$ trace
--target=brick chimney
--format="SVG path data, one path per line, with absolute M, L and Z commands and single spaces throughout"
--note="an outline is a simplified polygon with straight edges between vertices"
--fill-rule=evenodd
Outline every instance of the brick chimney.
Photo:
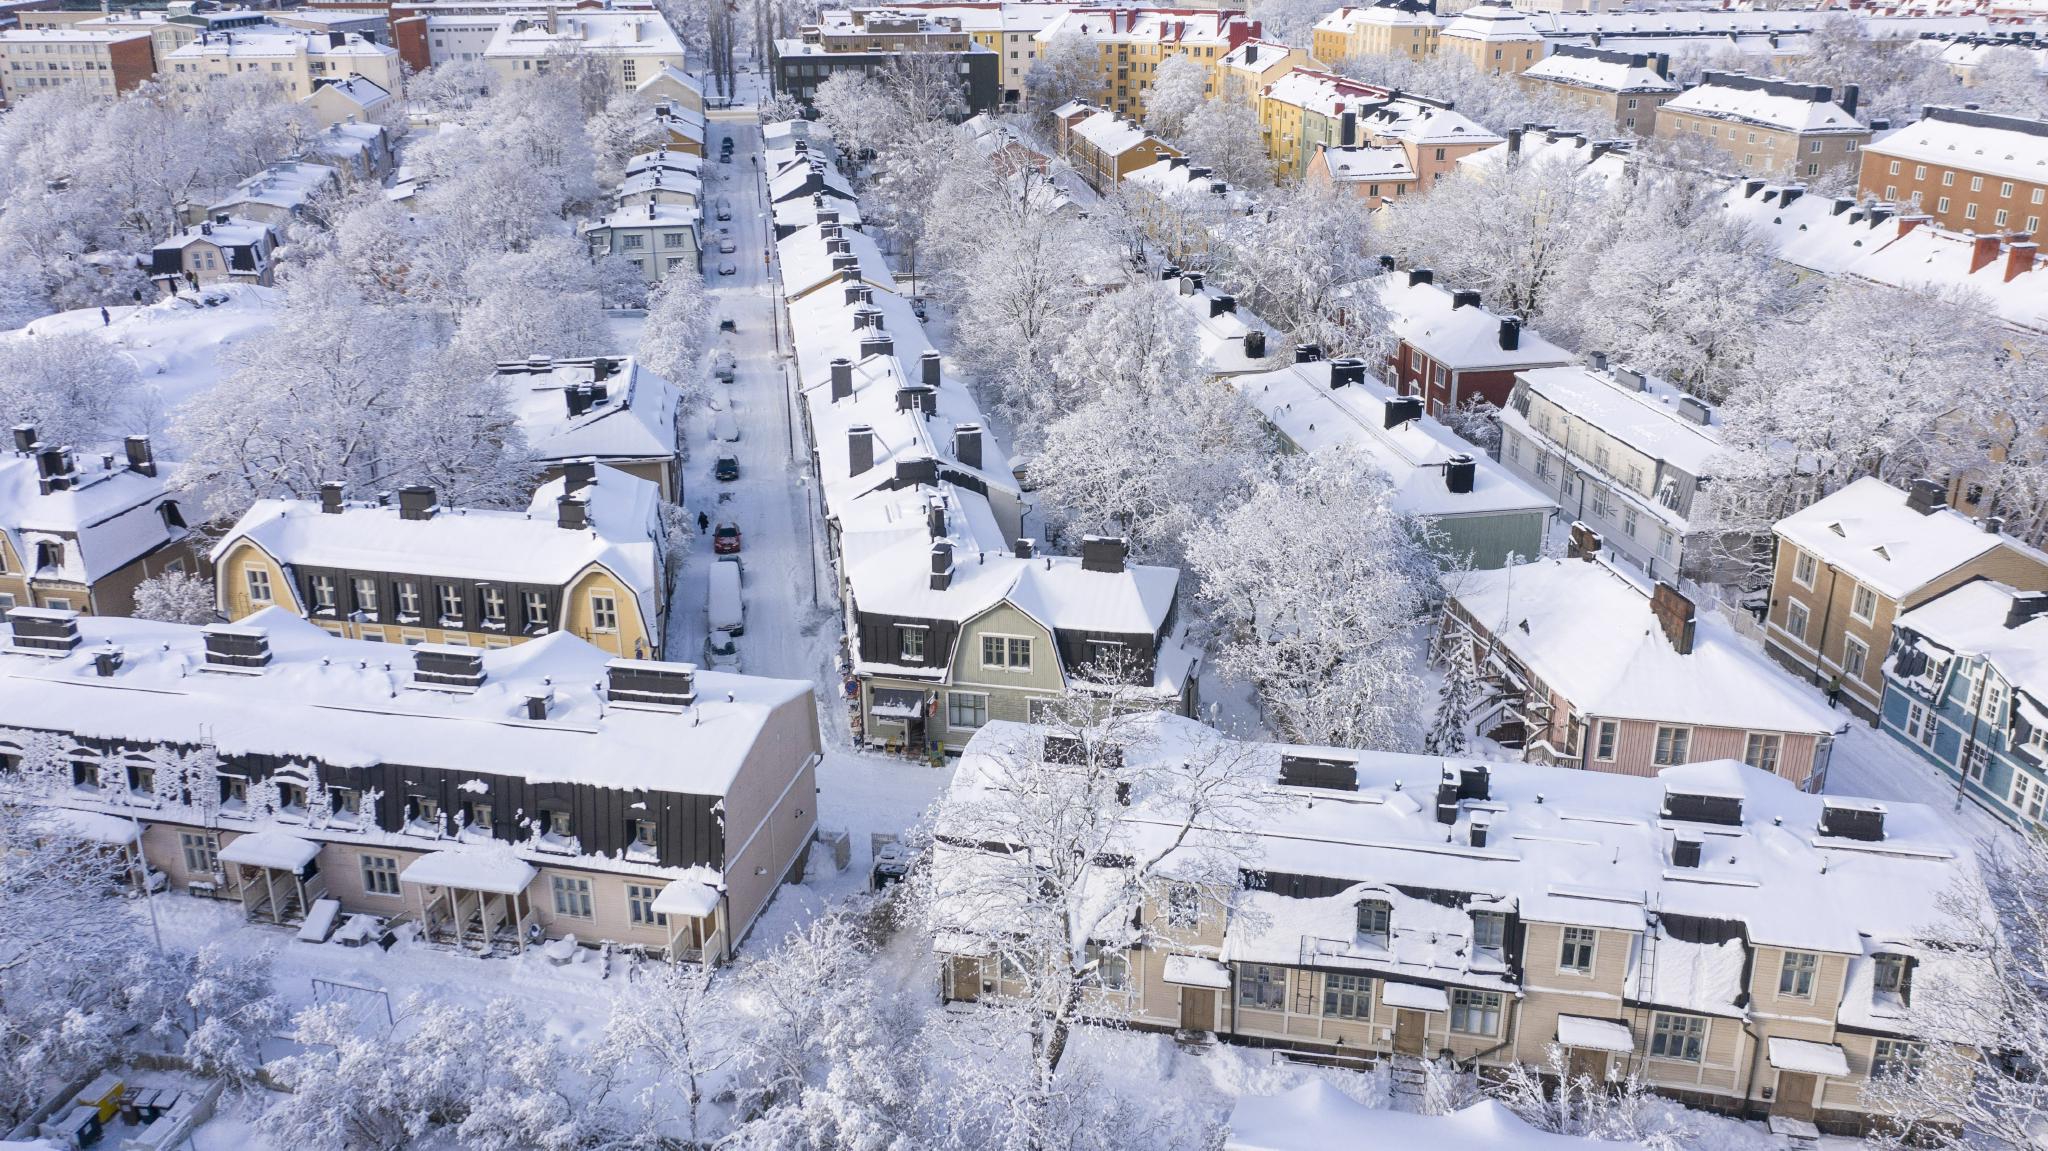
M 1975 237 L 1973 244 L 1969 272 L 1973 274 L 1992 263 L 1997 259 L 2001 246 L 2001 238 L 1997 233 Z
M 1600 534 L 1582 522 L 1574 521 L 1570 527 L 1567 548 L 1567 557 L 1592 562 L 1596 557 L 1604 544 Z
M 1668 582 L 1659 581 L 1654 590 L 1650 602 L 1651 610 L 1659 625 L 1677 653 L 1683 655 L 1690 654 L 1693 649 L 1696 629 L 1695 604 Z
M 1913 215 L 1902 215 L 1897 219 L 1898 236 L 1903 237 L 1920 225 L 1931 221 L 1931 217 L 1923 214 L 1915 214 Z
M 2036 243 L 2029 241 L 2017 241 L 2008 246 L 2006 266 L 2003 277 L 2004 282 L 2009 282 L 2021 275 L 2034 269 L 2038 247 Z

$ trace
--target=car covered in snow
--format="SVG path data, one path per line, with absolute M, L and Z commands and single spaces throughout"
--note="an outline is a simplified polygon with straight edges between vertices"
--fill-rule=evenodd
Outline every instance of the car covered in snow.
M 718 273 L 722 276 L 730 276 L 736 274 L 736 264 L 732 261 L 728 260 L 721 263 L 718 268 Z
M 719 455 L 715 463 L 714 470 L 714 476 L 718 481 L 725 482 L 736 481 L 739 477 L 739 465 L 735 455 L 728 453 Z
M 738 674 L 743 671 L 738 643 L 730 633 L 714 631 L 706 641 L 704 653 L 704 664 L 712 670 Z
M 713 417 L 714 433 L 717 439 L 722 442 L 734 442 L 740 439 L 740 430 L 736 419 L 730 409 L 722 409 L 715 412 Z
M 734 240 L 730 239 L 725 239 L 719 242 L 718 249 L 721 254 L 730 254 L 736 252 L 736 244 Z
M 714 555 L 735 555 L 741 551 L 742 539 L 740 529 L 732 521 L 721 521 L 714 527 L 712 540 Z
M 721 351 L 714 356 L 713 369 L 714 377 L 720 381 L 729 383 L 734 381 L 736 370 L 736 359 L 731 351 Z

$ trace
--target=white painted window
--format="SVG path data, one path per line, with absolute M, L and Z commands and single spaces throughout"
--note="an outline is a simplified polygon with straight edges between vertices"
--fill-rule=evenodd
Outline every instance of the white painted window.
M 1596 723 L 1595 755 L 1596 761 L 1611 762 L 1616 758 L 1618 739 L 1618 720 L 1601 720 Z
M 1787 612 L 1787 632 L 1796 638 L 1805 640 L 1809 621 L 1809 612 L 1805 605 L 1796 600 L 1788 601 Z
M 400 895 L 398 866 L 395 857 L 365 854 L 359 857 L 364 889 L 366 893 L 381 895 Z
M 551 877 L 551 888 L 554 912 L 560 916 L 589 919 L 593 917 L 593 906 L 590 880 L 584 878 L 556 875 Z
M 1845 676 L 1854 679 L 1863 679 L 1867 665 L 1868 647 L 1864 642 L 1853 636 L 1844 636 L 1844 656 L 1842 669 Z
M 255 603 L 272 603 L 272 589 L 269 573 L 264 570 L 251 568 L 247 571 L 246 578 L 250 600 Z
M 1690 735 L 1690 728 L 1671 726 L 1658 726 L 1653 761 L 1657 766 L 1671 766 L 1688 762 Z
M 1453 1032 L 1470 1035 L 1493 1036 L 1499 1033 L 1502 1010 L 1502 996 L 1497 993 L 1457 988 L 1452 990 L 1450 1027 Z
M 1751 766 L 1772 774 L 1777 772 L 1781 752 L 1782 736 L 1774 733 L 1750 733 L 1747 737 L 1744 762 Z
M 1654 1016 L 1650 1050 L 1650 1054 L 1655 1057 L 1698 1063 L 1702 1061 L 1706 1042 L 1706 1019 L 1699 1017 L 1659 1013 Z
M 593 631 L 604 633 L 612 633 L 618 630 L 617 602 L 614 596 L 608 593 L 593 593 L 590 598 L 591 618 Z
M 1568 926 L 1562 929 L 1558 970 L 1562 973 L 1589 975 L 1593 972 L 1597 932 L 1590 928 Z
M 1778 996 L 1785 998 L 1808 999 L 1813 997 L 1818 967 L 1818 955 L 1810 952 L 1796 951 L 1786 951 L 1782 957 L 1778 991 Z

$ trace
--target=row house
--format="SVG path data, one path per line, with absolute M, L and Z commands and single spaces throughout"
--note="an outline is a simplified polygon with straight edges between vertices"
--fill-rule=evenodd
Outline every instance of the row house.
M 954 777 L 932 856 L 945 930 L 934 939 L 942 996 L 959 1005 L 1016 997 L 1038 956 L 1013 907 L 1031 907 L 1038 881 L 1017 850 L 972 821 L 982 795 L 993 803 L 1020 765 L 1073 763 L 1078 754 L 1119 758 L 1131 780 L 1123 816 L 1130 853 L 1166 852 L 1157 883 L 1126 884 L 1118 858 L 1095 862 L 1103 892 L 1133 891 L 1101 916 L 1085 998 L 1087 1014 L 1138 1029 L 1203 1036 L 1350 1065 L 1408 1068 L 1443 1058 L 1477 1071 L 1545 1064 L 1552 1047 L 1596 1083 L 1629 1075 L 1678 1100 L 1814 1137 L 1822 1129 L 1853 1134 L 1879 1121 L 1863 1089 L 1873 1076 L 1915 1072 L 1936 1043 L 1970 1044 L 1978 1035 L 1920 1036 L 1909 1018 L 1917 990 L 1984 975 L 1990 957 L 1933 945 L 1943 891 L 1977 881 L 1969 846 L 1927 807 L 1803 793 L 1785 780 L 1727 760 L 1668 768 L 1651 778 L 1390 753 L 1238 743 L 1189 721 L 1156 716 L 1152 730 L 1076 734 L 1023 725 L 991 725 L 977 734 Z M 1252 797 L 1226 825 L 1179 835 L 1171 807 L 1178 782 L 1222 758 Z
M 1575 522 L 1567 559 L 1548 559 L 1455 577 L 1450 593 L 1455 641 L 1469 644 L 1481 674 L 1491 686 L 1493 738 L 1521 749 L 1530 762 L 1639 776 L 1684 763 L 1729 759 L 1781 777 L 1804 791 L 1822 791 L 1839 717 L 1810 688 L 1788 679 L 1712 611 L 1703 613 L 1669 581 L 1646 581 L 1638 572 L 1603 560 L 1600 535 Z
M 1136 120 L 1075 101 L 1055 111 L 1055 143 L 1061 154 L 1097 194 L 1106 194 L 1135 172 L 1164 158 L 1182 155 L 1181 151 L 1145 130 Z
M 1935 32 L 1922 33 L 1917 44 L 1923 51 L 1931 51 L 1966 88 L 1979 84 L 1979 69 L 1987 62 L 2019 56 L 2032 61 L 2036 73 L 2048 73 L 2048 40 L 2043 40 L 2038 29 L 2027 28 L 2007 32 L 1995 31 L 1962 34 Z
M 342 77 L 322 77 L 315 80 L 311 92 L 301 100 L 321 127 L 348 122 L 368 122 L 388 116 L 393 108 L 393 92 L 368 78 L 355 73 Z
M 1479 73 L 1487 75 L 1518 75 L 1535 65 L 1546 53 L 1546 42 L 1525 13 L 1505 4 L 1479 3 L 1471 6 L 1442 26 L 1436 37 L 1437 52 L 1465 58 Z
M 275 228 L 257 220 L 243 219 L 222 213 L 207 218 L 158 243 L 151 252 L 150 277 L 165 297 L 222 283 L 270 285 L 274 282 L 274 259 L 281 241 Z
M 2044 215 L 2048 215 L 2048 119 L 1999 115 L 1968 107 L 1926 106 L 1921 120 L 1873 139 L 1863 152 L 1858 183 L 1858 197 L 1887 201 L 1930 216 L 1933 222 L 1947 229 L 1979 232 L 2007 231 L 2038 235 Z
M 332 124 L 304 140 L 302 150 L 306 157 L 337 167 L 346 184 L 381 184 L 396 172 L 396 151 L 388 130 L 376 122 L 344 122 Z
M 403 650 L 337 637 L 275 606 L 232 625 L 194 627 L 17 608 L 9 615 L 0 660 L 0 794 L 40 807 L 136 820 L 143 859 L 176 892 L 240 903 L 252 922 L 344 921 L 343 938 L 374 939 L 383 922 L 407 916 L 428 940 L 472 954 L 521 952 L 540 936 L 611 943 L 680 961 L 728 959 L 783 882 L 800 878 L 815 824 L 816 704 L 810 683 L 701 672 L 689 664 L 620 659 L 562 633 L 509 652 L 428 644 Z
M 878 251 L 867 262 L 837 247 L 847 238 L 838 223 L 796 231 L 782 242 L 784 268 L 807 266 L 802 245 L 845 265 L 829 280 L 784 300 L 794 349 L 801 413 L 846 616 L 850 703 L 857 735 L 867 746 L 930 755 L 957 752 L 987 721 L 1030 718 L 1046 702 L 1072 691 L 1131 690 L 1165 708 L 1192 712 L 1200 654 L 1187 643 L 1178 614 L 1178 569 L 1129 564 L 1122 539 L 1088 539 L 1079 557 L 1048 554 L 1022 535 L 1023 493 L 1002 446 L 964 382 L 946 371 L 908 300 L 894 291 Z
M 34 425 L 20 424 L 11 429 L 12 452 L 0 457 L 0 612 L 20 606 L 118 617 L 132 613 L 136 588 L 146 579 L 174 572 L 198 573 L 199 564 L 191 531 L 173 485 L 175 470 L 158 464 L 148 435 L 129 436 L 118 451 L 78 453 L 71 446 L 42 442 Z
M 322 198 L 338 194 L 341 187 L 340 172 L 331 166 L 296 160 L 285 160 L 270 164 L 262 171 L 244 179 L 222 200 L 207 207 L 192 223 L 226 217 L 250 221 L 280 231 L 293 220 L 299 219 Z
M 1293 69 L 1317 66 L 1317 61 L 1306 51 L 1274 40 L 1252 39 L 1240 44 L 1211 65 L 1208 92 L 1240 100 L 1256 109 L 1263 89 Z
M 2001 324 L 2030 333 L 2048 333 L 2048 262 L 2031 231 L 1955 231 L 1935 224 L 1928 216 L 1897 204 L 1809 194 L 1804 184 L 1747 179 L 1733 186 L 1721 199 L 1729 218 L 1741 220 L 1770 244 L 1777 258 L 1805 273 L 1844 277 L 1893 288 L 1954 290 L 1981 303 Z M 2022 228 L 2036 227 L 2046 216 L 2020 217 Z M 1958 498 L 1958 506 L 1974 511 L 1976 500 Z
M 624 177 L 612 191 L 613 202 L 618 209 L 625 210 L 650 204 L 699 209 L 701 218 L 702 182 L 698 175 L 678 172 L 665 168 L 654 168 L 650 170 Z
M 1384 273 L 1370 283 L 1367 290 L 1376 290 L 1391 320 L 1390 329 L 1397 341 L 1388 367 L 1399 394 L 1420 397 L 1428 414 L 1437 417 L 1478 402 L 1505 408 L 1518 373 L 1536 368 L 1569 365 L 1575 356 L 1526 328 L 1519 317 L 1498 315 L 1483 307 L 1477 289 L 1447 289 L 1435 284 L 1432 270 L 1423 267 L 1399 273 L 1383 258 Z
M 1556 504 L 1423 410 L 1420 398 L 1400 395 L 1372 375 L 1364 359 L 1324 360 L 1320 348 L 1303 344 L 1292 350 L 1295 362 L 1277 370 L 1230 376 L 1229 383 L 1261 414 L 1287 451 L 1353 451 L 1365 454 L 1388 476 L 1396 491 L 1392 506 L 1428 527 L 1430 547 L 1449 565 L 1493 568 L 1539 554 Z
M 1548 56 L 1521 72 L 1521 82 L 1526 91 L 1554 93 L 1572 105 L 1594 110 L 1610 118 L 1615 130 L 1628 135 L 1647 136 L 1653 131 L 1658 107 L 1680 93 L 1681 87 L 1669 77 L 1669 54 L 1652 54 L 1559 44 Z
M 686 68 L 685 48 L 665 17 L 654 11 L 578 10 L 567 12 L 524 13 L 501 18 L 481 56 L 503 83 L 546 70 L 551 59 L 570 54 L 603 66 L 624 92 L 636 92 L 642 83 L 668 68 Z
M 2025 832 L 2038 832 L 2048 821 L 2048 676 L 2048 592 L 2024 592 L 1989 579 L 1974 578 L 1898 616 L 1888 659 L 1880 725 L 1885 733 L 1940 770 L 1980 807 Z
M 1360 116 L 1361 141 L 1375 146 L 1401 147 L 1422 191 L 1428 189 L 1456 170 L 1464 158 L 1502 144 L 1505 139 L 1451 108 L 1447 102 L 1419 96 L 1404 96 L 1374 107 Z M 1341 139 L 1331 138 L 1328 143 L 1341 143 Z
M 1394 56 L 1418 62 L 1435 52 L 1437 35 L 1445 20 L 1436 13 L 1437 4 L 1429 0 L 1379 0 L 1365 7 L 1340 7 L 1317 22 L 1310 33 L 1314 58 L 1333 66 L 1348 60 L 1377 56 Z
M 593 258 L 616 257 L 627 261 L 650 285 L 659 284 L 675 273 L 695 277 L 701 272 L 702 256 L 700 234 L 702 223 L 702 205 L 695 202 L 683 203 L 647 196 L 640 202 L 620 205 L 603 217 L 585 222 L 580 229 Z
M 1729 166 L 1746 175 L 1804 180 L 1838 168 L 1853 169 L 1858 164 L 1858 150 L 1871 139 L 1871 130 L 1855 118 L 1859 89 L 1854 85 L 1845 86 L 1838 101 L 1830 87 L 1711 70 L 1702 73 L 1701 83 L 1664 103 L 1656 114 L 1655 135 L 1661 139 L 1691 142 L 1721 154 Z
M 900 61 L 942 58 L 957 80 L 963 102 L 970 112 L 990 111 L 1003 102 L 1003 57 L 970 36 L 958 18 L 905 6 L 824 10 L 816 23 L 803 26 L 796 37 L 774 39 L 770 45 L 775 90 L 809 104 L 824 81 L 836 75 L 875 75 L 897 67 Z
M 1099 82 L 1091 102 L 1134 120 L 1143 120 L 1160 65 L 1172 57 L 1192 59 L 1214 75 L 1217 64 L 1238 47 L 1263 35 L 1260 21 L 1248 19 L 1242 10 L 1221 8 L 1075 7 L 1034 34 L 1040 56 L 1059 38 L 1074 34 L 1097 49 Z M 1218 95 L 1213 77 L 1204 94 Z
M 151 32 L 144 30 L 92 30 L 67 28 L 13 28 L 0 31 L 0 104 L 13 105 L 28 95 L 58 87 L 77 86 L 89 96 L 108 99 L 132 90 L 148 81 L 158 70 Z
M 402 68 L 395 49 L 354 32 L 313 32 L 265 22 L 245 25 L 226 31 L 207 31 L 159 61 L 159 69 L 175 91 L 190 95 L 223 78 L 259 74 L 277 82 L 282 96 L 295 101 L 311 95 L 319 81 L 362 77 L 389 93 L 402 89 Z
M 1375 209 L 1419 191 L 1420 183 L 1403 150 L 1397 147 L 1345 146 L 1318 148 L 1305 174 L 1309 181 L 1327 183 L 1359 198 Z
M 650 103 L 671 106 L 683 113 L 705 114 L 706 108 L 702 78 L 690 74 L 676 63 L 664 63 L 640 81 L 635 90 L 636 94 Z
M 1464 155 L 1458 162 L 1458 170 L 1481 181 L 1500 178 L 1524 166 L 1561 164 L 1584 179 L 1612 189 L 1635 182 L 1636 172 L 1632 140 L 1590 138 L 1583 132 L 1528 125 L 1508 129 L 1502 143 Z
M 568 465 L 562 477 L 539 486 L 526 512 L 440 506 L 432 487 L 399 488 L 394 503 L 351 503 L 339 484 L 324 484 L 318 500 L 259 499 L 217 542 L 210 553 L 217 581 L 217 609 L 231 621 L 279 607 L 348 640 L 500 648 L 563 632 L 619 657 L 658 656 L 665 633 L 666 543 L 655 484 L 587 461 Z
M 1841 704 L 1873 721 L 1880 714 L 1886 686 L 1885 661 L 1899 616 L 1974 578 L 1984 577 L 2024 591 L 2048 591 L 2048 555 L 2006 536 L 1995 518 L 1974 520 L 1947 506 L 1942 483 L 1929 479 L 1916 480 L 1907 492 L 1868 476 L 1779 521 L 1773 528 L 1776 545 L 1764 639 L 1766 652 L 1794 672 L 1839 694 Z
M 344 10 L 383 9 L 394 45 L 407 68 L 416 73 L 453 60 L 480 61 L 503 25 L 512 17 L 546 20 L 590 11 L 595 6 L 584 0 L 395 0 L 366 5 L 350 0 L 315 0 L 311 7 Z M 605 8 L 654 13 L 652 0 L 612 0 Z
M 843 294 L 846 284 L 866 285 L 893 293 L 896 286 L 895 276 L 877 242 L 862 230 L 830 220 L 794 230 L 776 242 L 780 288 L 785 301 L 794 302 L 819 291 Z
M 684 416 L 681 393 L 676 385 L 630 356 L 537 357 L 497 363 L 492 382 L 509 400 L 532 461 L 541 468 L 544 481 L 560 477 L 572 462 L 590 461 L 654 484 L 662 499 L 675 504 L 683 501 L 682 457 Z
M 1520 371 L 1501 415 L 1500 461 L 1527 481 L 1555 495 L 1566 519 L 1586 524 L 1602 537 L 1606 554 L 1629 562 L 1656 580 L 1695 574 L 1713 560 L 1712 542 L 1692 539 L 1689 526 L 1701 488 L 1711 478 L 1721 439 L 1710 405 L 1638 370 L 1608 366 L 1605 353 L 1588 354 L 1585 364 Z

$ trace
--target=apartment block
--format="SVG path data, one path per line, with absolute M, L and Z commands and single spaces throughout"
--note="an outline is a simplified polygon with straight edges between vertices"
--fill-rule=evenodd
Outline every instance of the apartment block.
M 1859 197 L 1880 199 L 1931 217 L 1934 223 L 1951 230 L 2024 232 L 2038 237 L 2044 216 L 2048 216 L 2048 120 L 1999 115 L 1970 108 L 1927 106 L 1922 119 L 1873 139 L 1862 156 L 1858 188 Z
M 1845 86 L 1838 101 L 1832 88 L 1728 72 L 1704 71 L 1700 83 L 1661 105 L 1656 115 L 1655 135 L 1660 138 L 1691 141 L 1721 154 L 1732 169 L 1747 175 L 1795 179 L 1814 177 L 1833 168 L 1857 165 L 1859 149 L 1871 139 L 1871 130 L 1854 118 L 1859 94 L 1856 85 Z
M 1571 45 L 1559 45 L 1546 57 L 1521 73 L 1522 85 L 1533 91 L 1548 90 L 1575 104 L 1610 116 L 1617 131 L 1630 135 L 1647 136 L 1653 131 L 1657 109 L 1681 91 L 1680 85 L 1669 79 L 1669 55 L 1609 50 Z
M 92 96 L 111 97 L 131 90 L 149 79 L 157 71 L 153 38 L 147 30 L 103 31 L 66 28 L 0 30 L 0 101 L 11 105 L 31 93 L 78 84 Z

